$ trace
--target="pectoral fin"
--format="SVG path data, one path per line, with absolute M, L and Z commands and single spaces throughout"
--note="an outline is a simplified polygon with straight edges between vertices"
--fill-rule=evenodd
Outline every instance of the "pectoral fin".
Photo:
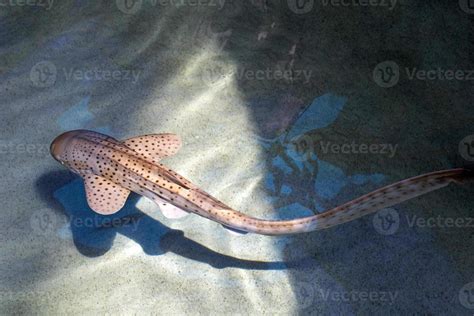
M 129 190 L 122 187 L 102 177 L 93 175 L 86 175 L 84 178 L 85 187 L 88 204 L 92 210 L 99 214 L 108 215 L 115 213 L 121 209 L 124 205 L 130 192 Z
M 181 141 L 178 135 L 167 133 L 162 134 L 156 134 L 144 135 L 127 139 L 123 141 L 124 144 L 135 151 L 139 154 L 145 159 L 151 162 L 156 163 L 163 158 L 176 154 L 181 146 Z

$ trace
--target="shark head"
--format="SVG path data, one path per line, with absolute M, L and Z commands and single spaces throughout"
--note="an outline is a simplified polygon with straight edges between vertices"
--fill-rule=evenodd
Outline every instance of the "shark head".
M 75 164 L 76 165 L 81 162 L 80 156 L 75 158 L 73 153 L 76 146 L 84 140 L 88 140 L 101 134 L 90 131 L 84 130 L 74 130 L 63 133 L 54 139 L 50 146 L 50 152 L 53 158 L 73 171 L 76 172 Z
M 50 146 L 50 152 L 53 157 L 58 161 L 62 163 L 66 162 L 67 153 L 73 144 L 76 137 L 81 134 L 82 131 L 78 130 L 70 131 L 64 133 L 60 135 L 54 139 Z

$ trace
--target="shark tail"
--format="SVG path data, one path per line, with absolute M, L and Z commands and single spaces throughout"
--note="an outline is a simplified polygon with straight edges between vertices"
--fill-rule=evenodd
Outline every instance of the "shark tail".
M 354 220 L 358 218 L 375 212 L 381 209 L 389 207 L 444 187 L 448 185 L 452 182 L 459 183 L 465 183 L 474 180 L 474 171 L 461 168 L 428 173 L 400 181 L 384 187 L 362 196 L 337 207 L 316 215 L 287 221 L 276 221 L 264 220 L 245 216 L 245 221 L 223 223 L 236 229 L 244 231 L 267 235 L 281 235 L 301 233 L 319 230 Z M 242 217 L 242 213 L 234 211 L 236 215 Z

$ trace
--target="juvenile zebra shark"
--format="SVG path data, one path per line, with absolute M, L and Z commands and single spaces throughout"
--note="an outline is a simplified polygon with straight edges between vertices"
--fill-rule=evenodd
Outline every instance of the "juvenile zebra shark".
M 309 232 L 323 229 L 354 220 L 360 217 L 438 189 L 446 186 L 453 182 L 461 183 L 474 178 L 474 171 L 461 168 L 432 172 L 403 180 L 381 188 L 324 212 L 311 216 L 289 220 L 266 220 L 249 216 L 235 210 L 205 192 L 191 182 L 161 163 L 160 159 L 176 154 L 182 144 L 178 135 L 168 133 L 144 135 L 120 141 L 103 134 L 86 130 L 74 130 L 59 135 L 52 143 L 50 149 L 52 156 L 62 164 L 83 178 L 88 204 L 93 211 L 105 215 L 116 213 L 123 207 L 131 191 L 148 198 L 155 202 L 166 217 L 176 218 L 193 213 L 221 224 L 231 231 L 244 234 L 248 232 L 266 235 L 282 235 Z

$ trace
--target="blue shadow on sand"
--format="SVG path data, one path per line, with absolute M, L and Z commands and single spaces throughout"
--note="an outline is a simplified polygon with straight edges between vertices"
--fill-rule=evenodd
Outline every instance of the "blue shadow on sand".
M 44 196 L 52 193 L 54 200 L 59 202 L 67 216 L 74 243 L 81 254 L 90 257 L 96 257 L 105 254 L 113 245 L 117 232 L 133 240 L 140 245 L 145 253 L 149 255 L 159 255 L 172 252 L 186 258 L 209 264 L 213 267 L 221 269 L 230 267 L 257 270 L 281 270 L 299 266 L 302 262 L 265 262 L 240 259 L 218 253 L 192 240 L 185 237 L 183 231 L 171 229 L 137 209 L 135 205 L 139 196 L 132 193 L 123 209 L 115 214 L 104 216 L 93 212 L 87 204 L 83 182 L 79 177 L 71 181 L 69 172 L 52 172 L 41 177 L 36 184 L 45 199 L 50 200 L 51 196 Z M 58 183 L 58 177 L 70 182 L 64 185 Z M 52 191 L 51 184 L 60 185 L 59 189 Z M 49 184 L 48 192 L 44 188 L 44 184 Z

